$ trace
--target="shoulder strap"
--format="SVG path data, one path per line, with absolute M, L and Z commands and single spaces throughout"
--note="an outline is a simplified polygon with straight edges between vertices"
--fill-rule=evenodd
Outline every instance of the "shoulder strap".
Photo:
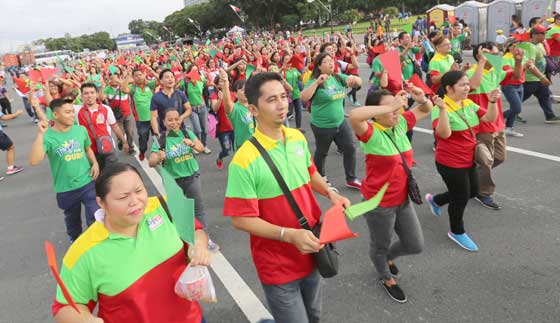
M 158 139 L 159 147 L 160 145 L 160 150 L 165 151 L 166 143 L 166 132 L 162 132 L 164 133 L 161 133 Z
M 180 129 L 182 133 L 183 134 L 185 139 L 190 139 L 190 137 L 187 131 L 184 127 L 181 127 Z
M 89 130 L 92 132 L 94 138 L 98 138 L 94 127 L 92 123 L 90 113 L 88 108 L 82 107 L 83 108 L 79 111 L 84 110 L 83 114 L 85 115 L 85 119 L 86 119 Z
M 257 149 L 260 153 L 263 158 L 266 162 L 285 196 L 298 219 L 299 224 L 306 230 L 311 230 L 307 220 L 303 214 L 296 201 L 279 171 L 277 167 L 272 160 L 270 156 L 263 146 L 259 143 L 257 139 L 253 135 L 249 140 Z
M 168 216 L 168 217 L 172 223 L 173 221 L 172 216 L 171 214 L 167 203 L 161 194 L 159 194 L 158 192 L 157 197 L 162 207 Z
M 476 136 L 472 128 L 469 123 L 463 115 L 457 111 L 454 112 L 459 116 L 459 117 L 467 126 L 469 130 L 469 131 L 473 137 L 476 142 Z
M 407 164 L 403 154 L 399 149 L 395 142 L 391 137 L 392 136 L 388 135 L 385 131 L 382 131 L 389 139 L 399 153 L 399 154 L 401 158 L 403 167 L 408 176 L 411 176 L 411 171 Z

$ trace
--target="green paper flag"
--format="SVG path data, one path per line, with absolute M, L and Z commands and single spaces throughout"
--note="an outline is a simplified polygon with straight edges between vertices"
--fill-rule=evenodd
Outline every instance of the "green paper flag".
M 116 66 L 112 65 L 109 66 L 109 70 L 112 76 L 114 74 L 118 71 L 116 70 L 118 70 Z
M 360 203 L 351 205 L 351 206 L 345 209 L 345 213 L 350 220 L 353 220 L 358 217 L 370 211 L 374 210 L 378 206 L 382 199 L 389 185 L 389 182 L 386 182 L 376 195 L 367 201 Z
M 250 64 L 248 64 L 246 68 L 246 73 L 245 71 L 246 79 L 249 79 L 250 76 L 253 71 L 255 71 L 256 67 L 254 65 Z
M 406 24 L 401 27 L 402 31 L 404 31 L 410 34 L 412 34 L 412 24 Z
M 58 55 L 56 55 L 56 57 L 61 65 L 64 71 L 68 72 L 72 72 L 74 71 L 69 71 L 69 69 L 65 64 L 61 57 Z
M 521 48 L 522 49 L 526 52 L 530 51 L 531 50 L 531 46 L 530 43 L 526 42 L 523 42 L 519 44 L 518 43 L 517 48 Z
M 213 58 L 215 58 L 217 54 L 217 51 L 214 49 L 213 48 L 210 52 L 210 56 Z
M 209 46 L 211 44 L 211 40 L 209 38 L 206 42 L 206 46 Z
M 141 57 L 140 56 L 136 56 L 135 61 L 137 62 L 135 63 L 142 64 L 144 63 Z
M 174 55 L 173 55 L 168 59 L 171 61 L 176 61 L 177 59 L 178 58 Z
M 167 200 L 169 211 L 179 234 L 182 240 L 191 245 L 194 245 L 195 235 L 194 204 L 194 200 L 186 198 L 182 190 L 170 174 L 162 167 L 160 167 L 160 173 L 167 196 Z
M 483 54 L 494 68 L 496 70 L 494 84 L 495 82 L 496 87 L 499 86 L 499 85 L 503 71 L 502 70 L 503 62 L 503 58 L 502 56 L 494 55 L 486 53 L 483 53 Z

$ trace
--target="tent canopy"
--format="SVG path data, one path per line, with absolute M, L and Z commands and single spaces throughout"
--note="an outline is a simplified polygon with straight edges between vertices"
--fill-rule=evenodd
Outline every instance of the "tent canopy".
M 230 33 L 236 33 L 240 32 L 242 33 L 246 31 L 242 28 L 236 25 L 237 26 L 235 26 L 227 32 Z

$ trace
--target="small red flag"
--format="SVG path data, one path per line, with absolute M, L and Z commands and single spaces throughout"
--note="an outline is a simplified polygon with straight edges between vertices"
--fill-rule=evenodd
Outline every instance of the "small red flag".
M 401 65 L 399 51 L 395 50 L 390 51 L 380 55 L 379 58 L 384 68 L 387 72 L 389 85 L 388 84 L 387 88 L 397 89 L 401 90 L 403 85 L 403 81 Z
M 30 79 L 32 83 L 40 83 L 42 78 L 41 72 L 38 70 L 32 69 L 34 70 L 30 70 L 28 74 Z
M 56 261 L 56 257 L 54 249 L 51 243 L 47 239 L 45 242 L 45 249 L 46 251 L 48 264 L 58 284 L 59 285 L 64 296 L 70 305 L 79 313 L 80 312 L 76 304 L 69 293 L 66 287 L 59 274 L 57 265 Z
M 358 237 L 358 234 L 352 232 L 349 228 L 346 222 L 346 216 L 344 215 L 344 211 L 342 201 L 339 200 L 336 204 L 327 211 L 324 217 L 321 230 L 319 239 L 321 244 L 324 244 L 336 241 L 352 238 Z
M 427 86 L 417 74 L 413 74 L 409 81 L 411 83 L 415 86 L 423 90 L 426 95 L 430 96 L 434 95 L 434 93 L 431 88 Z
M 43 82 L 45 83 L 54 75 L 59 71 L 55 68 L 42 68 L 40 72 Z
M 190 73 L 186 74 L 186 76 L 193 84 L 193 86 L 196 82 L 197 81 L 202 81 L 200 75 L 197 71 L 191 71 Z
M 386 52 L 386 49 L 384 44 L 380 44 L 382 45 L 373 46 L 371 49 L 371 52 L 375 54 L 382 54 Z
M 530 35 L 529 33 L 517 34 L 513 33 L 515 34 L 511 34 L 511 38 L 512 37 L 522 42 L 525 41 L 530 41 Z
M 124 57 L 122 56 L 121 56 L 118 61 L 118 65 L 126 65 L 126 61 Z

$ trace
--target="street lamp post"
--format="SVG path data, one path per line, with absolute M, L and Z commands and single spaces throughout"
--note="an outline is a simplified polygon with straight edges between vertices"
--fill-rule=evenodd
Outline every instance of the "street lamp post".
M 329 25 L 330 23 L 331 35 L 333 32 L 333 24 L 332 5 L 332 0 L 328 0 L 328 6 L 324 4 L 321 0 L 317 0 L 318 3 L 324 8 L 328 11 L 329 15 Z M 315 0 L 307 0 L 308 3 L 312 3 L 316 1 Z

